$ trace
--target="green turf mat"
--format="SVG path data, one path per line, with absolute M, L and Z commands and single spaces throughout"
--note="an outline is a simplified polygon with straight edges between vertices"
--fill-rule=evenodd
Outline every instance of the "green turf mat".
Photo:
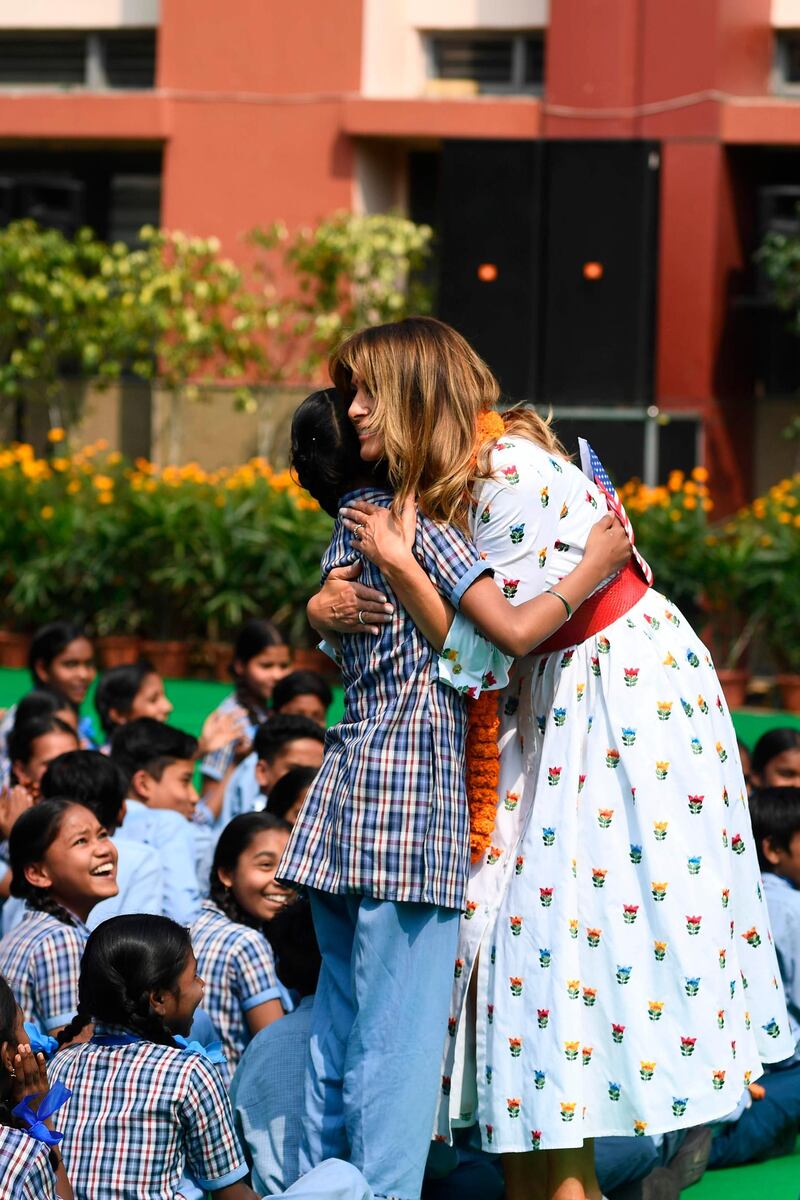
M 757 1197 L 762 1197 L 766 1200 L 797 1200 L 800 1195 L 800 1138 L 793 1155 L 771 1160 L 766 1163 L 707 1172 L 696 1186 L 681 1194 L 694 1200 L 753 1200 Z

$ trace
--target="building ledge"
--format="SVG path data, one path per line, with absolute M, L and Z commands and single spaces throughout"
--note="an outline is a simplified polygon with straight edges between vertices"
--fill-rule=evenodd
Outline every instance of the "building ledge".
M 797 145 L 800 141 L 800 98 L 789 98 L 776 96 L 736 101 L 727 101 L 721 105 L 720 131 L 723 142 L 730 144 L 786 144 Z
M 116 141 L 163 142 L 169 133 L 169 102 L 162 97 L 141 92 L 92 94 L 86 93 L 63 94 L 48 92 L 29 93 L 0 91 L 0 139 L 5 141 L 54 139 Z
M 539 138 L 542 130 L 542 104 L 539 98 L 497 97 L 444 98 L 430 97 L 393 99 L 358 97 L 346 99 L 343 106 L 343 132 L 354 137 L 430 138 L 498 138 L 521 139 Z

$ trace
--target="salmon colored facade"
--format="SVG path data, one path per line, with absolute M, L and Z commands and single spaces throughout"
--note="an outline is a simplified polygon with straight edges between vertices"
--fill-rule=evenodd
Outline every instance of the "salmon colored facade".
M 279 217 L 296 226 L 342 208 L 364 205 L 365 177 L 390 162 L 398 178 L 384 180 L 386 193 L 403 197 L 403 157 L 414 148 L 434 147 L 443 139 L 654 140 L 661 152 L 653 402 L 663 410 L 691 410 L 703 416 L 706 458 L 718 493 L 731 507 L 746 498 L 753 484 L 754 407 L 752 378 L 738 371 L 729 302 L 730 279 L 748 267 L 752 251 L 751 179 L 740 149 L 800 146 L 800 101 L 770 93 L 775 26 L 793 23 L 792 0 L 557 0 L 497 0 L 489 6 L 470 0 L 455 5 L 444 0 L 305 0 L 291 4 L 268 0 L 162 0 L 158 20 L 156 87 L 152 91 L 109 93 L 0 92 L 1 146 L 160 148 L 163 154 L 161 223 L 196 234 L 217 234 L 231 255 L 245 257 L 244 232 Z M 542 96 L 434 96 L 403 80 L 401 60 L 412 24 L 458 28 L 460 10 L 484 27 L 516 27 L 525 15 L 546 30 L 546 75 Z

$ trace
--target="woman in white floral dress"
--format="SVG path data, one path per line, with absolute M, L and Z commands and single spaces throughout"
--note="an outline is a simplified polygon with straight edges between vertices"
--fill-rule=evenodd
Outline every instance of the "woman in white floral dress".
M 599 1136 L 657 1134 L 718 1119 L 736 1107 L 746 1083 L 793 1051 L 757 864 L 733 727 L 708 653 L 679 611 L 655 589 L 643 586 L 627 611 L 574 645 L 517 661 L 507 676 L 506 662 L 463 617 L 455 617 L 439 671 L 457 688 L 479 691 L 489 672 L 501 683 L 501 782 L 497 821 L 489 850 L 473 872 L 458 954 L 443 1071 L 441 1136 L 449 1136 L 449 1121 L 480 1121 L 484 1149 L 503 1153 L 509 1197 L 598 1196 L 589 1139 Z M 470 520 L 472 537 L 506 595 L 517 604 L 556 584 L 579 561 L 590 529 L 606 506 L 601 493 L 573 464 L 534 440 L 542 424 L 522 412 L 490 452 L 490 475 L 474 483 Z M 356 518 L 364 530 L 364 553 L 380 562 L 388 518 L 365 507 Z M 477 961 L 475 1025 L 465 1018 L 468 985 Z

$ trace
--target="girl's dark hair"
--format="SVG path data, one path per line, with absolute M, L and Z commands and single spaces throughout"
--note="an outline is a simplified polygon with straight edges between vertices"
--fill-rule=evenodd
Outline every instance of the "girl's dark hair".
M 291 432 L 291 468 L 300 486 L 307 490 L 325 512 L 336 518 L 341 497 L 355 486 L 357 481 L 370 477 L 370 467 L 361 460 L 358 437 L 347 415 L 348 399 L 335 388 L 331 387 L 313 392 L 299 405 L 292 419 Z
M 760 774 L 772 759 L 789 750 L 800 749 L 800 730 L 789 727 L 778 727 L 765 732 L 757 741 L 752 751 L 750 768 L 751 774 Z
M 127 664 L 111 668 L 103 673 L 98 682 L 95 695 L 95 704 L 104 732 L 110 737 L 117 725 L 111 717 L 111 710 L 115 709 L 126 717 L 130 715 L 134 701 L 146 678 L 157 673 L 152 664 L 143 659 L 133 664 Z
M 279 779 L 270 792 L 267 800 L 266 811 L 276 817 L 285 819 L 287 813 L 295 803 L 301 793 L 308 789 L 318 773 L 318 769 L 311 767 L 295 767 Z
M 75 802 L 85 805 L 109 832 L 113 833 L 118 824 L 120 812 L 128 791 L 127 780 L 117 764 L 108 756 L 98 751 L 76 750 L 62 754 L 51 762 L 41 780 L 39 789 L 44 798 L 68 796 Z
M 14 1048 L 15 1038 L 15 1027 L 17 1018 L 18 1006 L 13 991 L 4 977 L 0 974 L 0 1043 L 8 1043 Z M 0 1125 L 27 1131 L 27 1127 L 22 1120 L 14 1116 L 4 1094 L 5 1086 L 0 1094 Z M 55 1151 L 51 1150 L 49 1155 L 51 1164 L 54 1170 L 58 1169 L 59 1157 Z
M 70 1041 L 93 1020 L 128 1030 L 149 1041 L 168 1046 L 176 1046 L 171 1031 L 150 1006 L 149 992 L 173 991 L 192 951 L 191 937 L 188 929 L 163 916 L 135 914 L 113 917 L 103 922 L 90 936 L 84 949 L 80 970 L 77 1014 L 58 1036 L 60 1046 Z
M 17 704 L 14 716 L 14 725 L 23 725 L 36 718 L 52 716 L 73 708 L 69 701 L 55 688 L 43 686 L 30 692 L 21 698 Z
M 54 714 L 32 718 L 24 723 L 16 721 L 7 743 L 7 754 L 12 764 L 18 761 L 26 764 L 30 759 L 34 743 L 38 738 L 54 732 L 66 733 L 74 737 L 77 746 L 79 742 L 78 735 L 73 727 Z
M 763 855 L 762 842 L 768 839 L 776 849 L 790 850 L 793 837 L 800 832 L 800 787 L 775 787 L 756 790 L 749 800 L 749 806 L 754 838 L 761 870 L 767 872 L 773 871 L 774 867 Z
M 276 970 L 279 980 L 287 989 L 297 991 L 301 997 L 313 995 L 317 989 L 321 965 L 321 956 L 314 928 L 310 904 L 307 899 L 296 899 L 277 914 L 269 924 L 267 934 L 276 958 Z
M 49 667 L 54 659 L 59 656 L 70 643 L 76 640 L 85 638 L 90 640 L 83 627 L 71 622 L 62 620 L 50 623 L 37 630 L 31 641 L 28 657 L 28 667 L 35 687 L 47 686 L 46 682 L 40 679 L 36 672 L 36 664 L 40 662 Z
M 49 913 L 64 924 L 75 925 L 74 919 L 53 897 L 50 890 L 36 887 L 28 881 L 25 875 L 26 868 L 40 862 L 46 852 L 58 836 L 65 813 L 77 803 L 73 800 L 60 797 L 42 800 L 22 813 L 14 823 L 9 838 L 9 855 L 12 874 L 10 889 L 12 895 L 26 901 L 30 908 Z
M 209 883 L 209 897 L 231 921 L 260 930 L 263 926 L 240 906 L 232 891 L 223 884 L 219 876 L 219 870 L 231 873 L 235 870 L 239 858 L 259 833 L 273 830 L 292 831 L 287 821 L 266 812 L 261 811 L 238 815 L 225 827 L 218 841 L 213 860 Z
M 318 672 L 311 670 L 297 670 L 291 672 L 278 681 L 273 690 L 272 701 L 273 710 L 278 711 L 285 705 L 301 695 L 312 695 L 318 698 L 326 709 L 332 704 L 332 691 L 324 679 Z

